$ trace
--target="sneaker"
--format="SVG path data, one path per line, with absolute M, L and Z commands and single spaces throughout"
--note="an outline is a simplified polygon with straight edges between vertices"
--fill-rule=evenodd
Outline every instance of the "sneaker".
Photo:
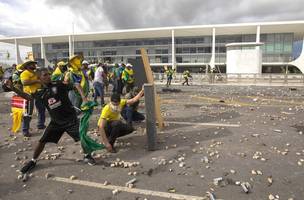
M 96 164 L 96 162 L 94 158 L 89 154 L 87 155 L 85 155 L 84 160 L 84 162 L 90 165 L 91 166 L 97 165 Z
M 31 160 L 32 161 L 30 161 L 21 168 L 23 169 L 20 170 L 22 174 L 24 174 L 28 172 L 33 169 L 36 165 L 36 162 L 35 162 Z
M 47 127 L 44 125 L 42 126 L 37 127 L 38 130 L 43 130 Z
M 31 137 L 31 134 L 28 132 L 24 132 L 23 135 L 25 137 Z

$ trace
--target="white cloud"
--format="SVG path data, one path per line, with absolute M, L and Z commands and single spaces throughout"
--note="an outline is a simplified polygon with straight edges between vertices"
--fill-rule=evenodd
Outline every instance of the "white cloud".
M 186 25 L 194 25 L 262 21 L 304 20 L 304 13 L 301 6 L 304 0 L 294 0 L 291 2 L 287 0 L 212 0 L 123 0 L 43 0 L 0 0 L 0 34 L 7 36 L 36 35 L 47 34 L 63 34 L 72 32 L 72 24 L 74 21 L 75 27 L 75 32 L 95 31 L 117 29 L 171 26 Z
M 0 17 L 1 21 L 0 26 L 0 34 L 8 36 L 12 35 L 13 36 L 28 35 L 57 34 L 72 33 L 72 25 L 74 21 L 75 32 L 82 32 L 88 30 L 90 27 L 86 20 L 85 20 L 71 10 L 73 8 L 62 6 L 51 6 L 46 4 L 44 0 L 28 0 L 30 1 L 14 0 L 16 1 L 0 2 Z M 102 24 L 109 29 L 112 27 L 110 25 L 101 21 L 101 25 Z

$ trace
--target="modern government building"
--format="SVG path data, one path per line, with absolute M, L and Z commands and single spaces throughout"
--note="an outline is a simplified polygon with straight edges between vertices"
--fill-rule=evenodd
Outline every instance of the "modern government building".
M 77 54 L 83 55 L 85 59 L 92 63 L 97 62 L 118 63 L 122 62 L 126 63 L 131 58 L 136 58 L 140 59 L 140 49 L 145 48 L 148 54 L 151 66 L 153 71 L 159 71 L 165 65 L 174 67 L 179 73 L 187 68 L 194 72 L 209 70 L 214 70 L 223 73 L 297 73 L 304 72 L 304 56 L 303 49 L 304 21 L 287 21 L 283 22 L 272 22 L 206 25 L 169 27 L 138 29 L 120 30 L 59 35 L 47 35 L 7 38 L 1 38 L 0 42 L 15 44 L 17 62 L 21 62 L 19 54 L 19 45 L 30 46 L 32 47 L 34 58 L 45 63 L 55 63 L 60 60 L 67 59 L 72 55 Z

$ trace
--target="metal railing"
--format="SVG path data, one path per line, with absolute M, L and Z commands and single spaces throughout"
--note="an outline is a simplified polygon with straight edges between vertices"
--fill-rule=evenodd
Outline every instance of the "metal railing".
M 206 73 L 201 74 L 195 73 L 197 74 L 192 74 L 191 73 L 192 77 L 189 82 L 194 85 L 211 84 L 228 84 L 257 85 L 287 85 L 304 86 L 304 74 L 226 74 L 222 73 L 204 74 Z M 161 73 L 153 73 L 155 82 L 160 84 L 163 83 L 165 84 L 167 78 L 165 74 Z M 177 73 L 173 75 L 172 83 L 183 83 L 184 79 L 182 73 Z

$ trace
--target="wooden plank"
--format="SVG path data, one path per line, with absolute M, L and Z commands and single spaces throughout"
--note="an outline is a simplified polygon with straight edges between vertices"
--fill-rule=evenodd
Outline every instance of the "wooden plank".
M 140 51 L 141 51 L 141 55 L 144 66 L 145 71 L 148 83 L 153 84 L 154 84 L 154 80 L 152 71 L 150 65 L 147 53 L 145 49 L 143 48 L 141 48 Z
M 145 71 L 148 83 L 155 85 L 154 84 L 154 80 L 152 71 L 150 65 L 146 50 L 143 48 L 141 48 L 140 51 L 141 51 L 141 55 L 144 66 Z M 163 129 L 162 128 L 164 127 L 164 123 L 163 118 L 161 114 L 160 105 L 160 99 L 158 95 L 156 93 L 156 89 L 155 91 L 155 109 L 156 119 L 158 123 L 159 128 Z
M 54 181 L 68 183 L 72 184 L 85 186 L 99 188 L 101 189 L 116 190 L 131 193 L 146 195 L 171 199 L 184 200 L 205 200 L 208 198 L 204 197 L 195 196 L 179 194 L 164 192 L 155 191 L 142 189 L 124 187 L 120 186 L 112 185 L 106 185 L 99 183 L 86 181 L 80 180 L 72 180 L 67 178 L 59 177 L 55 177 L 51 179 L 49 179 Z

